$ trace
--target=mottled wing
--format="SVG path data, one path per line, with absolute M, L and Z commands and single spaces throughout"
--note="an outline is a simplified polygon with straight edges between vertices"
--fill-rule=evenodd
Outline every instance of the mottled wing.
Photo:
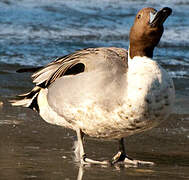
M 37 86 L 46 87 L 50 85 L 52 83 L 58 78 L 64 75 L 75 74 L 77 74 L 83 72 L 85 67 L 84 66 L 81 61 L 82 59 L 81 57 L 85 55 L 85 50 L 81 51 L 79 51 L 73 54 L 69 54 L 71 55 L 61 57 L 50 63 L 49 64 L 38 71 L 36 72 L 32 75 L 33 81 Z

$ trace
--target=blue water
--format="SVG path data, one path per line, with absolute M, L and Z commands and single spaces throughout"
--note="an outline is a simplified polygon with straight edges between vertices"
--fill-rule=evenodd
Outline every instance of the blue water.
M 0 63 L 27 65 L 43 65 L 51 61 L 56 57 L 70 53 L 76 50 L 88 47 L 109 46 L 128 48 L 129 43 L 128 38 L 129 31 L 137 11 L 143 7 L 150 6 L 158 9 L 165 6 L 169 6 L 173 9 L 173 13 L 168 19 L 165 24 L 165 31 L 158 48 L 156 49 L 154 58 L 164 65 L 168 66 L 168 70 L 173 77 L 178 78 L 189 78 L 189 20 L 188 16 L 189 8 L 189 0 L 149 0 L 151 1 L 139 0 L 135 1 L 129 0 L 84 0 L 80 1 L 76 0 L 65 1 L 55 0 L 40 0 L 42 1 L 28 0 L 23 1 L 17 0 L 5 0 L 0 2 Z

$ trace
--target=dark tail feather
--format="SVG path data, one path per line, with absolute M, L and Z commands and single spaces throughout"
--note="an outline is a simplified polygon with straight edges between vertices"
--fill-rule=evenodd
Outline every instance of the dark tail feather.
M 25 94 L 22 94 L 16 97 L 19 99 L 13 100 L 8 101 L 14 106 L 18 106 L 27 107 L 32 109 L 36 111 L 39 111 L 39 109 L 37 101 L 37 97 L 41 89 L 41 88 L 37 86 L 35 87 L 29 92 Z
M 43 67 L 44 66 L 40 66 L 40 67 L 26 68 L 22 68 L 17 70 L 16 72 L 21 73 L 29 72 L 33 73 L 37 71 Z

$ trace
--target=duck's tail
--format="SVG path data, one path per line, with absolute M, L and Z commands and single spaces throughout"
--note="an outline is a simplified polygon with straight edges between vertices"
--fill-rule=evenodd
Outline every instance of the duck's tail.
M 17 96 L 17 99 L 13 100 L 10 100 L 10 103 L 14 106 L 18 106 L 27 107 L 32 109 L 38 112 L 39 110 L 38 104 L 37 101 L 37 97 L 41 89 L 40 87 L 36 86 L 29 92 L 24 94 L 22 94 Z

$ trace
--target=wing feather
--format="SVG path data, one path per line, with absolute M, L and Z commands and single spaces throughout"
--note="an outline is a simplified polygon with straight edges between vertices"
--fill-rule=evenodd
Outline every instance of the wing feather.
M 38 86 L 43 86 L 47 87 L 48 86 L 52 83 L 58 78 L 66 74 L 67 71 L 72 68 L 79 63 L 82 64 L 80 57 L 80 56 L 86 54 L 84 53 L 82 54 L 81 52 L 77 53 L 76 51 L 76 53 L 66 56 L 61 57 L 50 63 L 46 66 L 44 67 L 40 70 L 36 72 L 32 75 L 33 82 Z M 82 68 L 81 67 L 79 71 L 78 69 L 79 67 L 73 70 L 72 69 L 72 74 L 77 74 L 82 72 L 85 70 Z

